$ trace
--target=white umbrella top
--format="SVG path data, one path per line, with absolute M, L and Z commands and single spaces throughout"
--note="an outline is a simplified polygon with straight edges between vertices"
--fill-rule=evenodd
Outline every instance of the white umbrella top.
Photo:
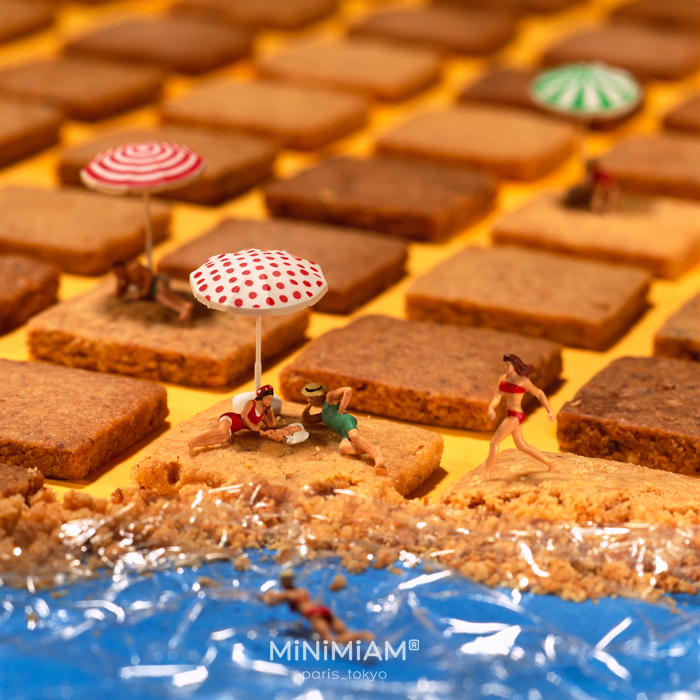
M 190 282 L 195 298 L 210 308 L 242 315 L 260 316 L 269 314 L 280 315 L 300 310 L 316 303 L 328 291 L 328 285 L 319 265 L 281 250 L 270 251 L 254 249 L 249 249 L 238 253 L 222 254 L 210 258 L 190 275 Z

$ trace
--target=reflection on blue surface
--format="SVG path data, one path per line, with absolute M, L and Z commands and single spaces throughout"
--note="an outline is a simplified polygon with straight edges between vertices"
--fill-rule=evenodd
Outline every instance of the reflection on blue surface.
M 354 629 L 371 629 L 377 637 L 374 647 L 362 642 L 359 661 L 356 646 L 333 659 L 331 649 L 317 643 L 304 620 L 284 606 L 266 607 L 256 595 L 276 583 L 278 567 L 259 555 L 248 572 L 240 573 L 228 562 L 143 575 L 124 575 L 83 582 L 60 591 L 33 593 L 4 588 L 0 592 L 0 696 L 1 700 L 88 699 L 189 698 L 219 700 L 304 698 L 308 700 L 363 698 L 511 698 L 517 700 L 632 698 L 636 700 L 700 700 L 700 599 L 677 595 L 678 609 L 631 600 L 605 600 L 575 604 L 554 598 L 483 588 L 449 572 L 426 573 L 410 568 L 399 575 L 382 569 L 348 577 L 347 589 L 332 594 L 327 586 L 341 567 L 333 561 L 308 563 L 297 573 L 297 582 L 334 609 Z

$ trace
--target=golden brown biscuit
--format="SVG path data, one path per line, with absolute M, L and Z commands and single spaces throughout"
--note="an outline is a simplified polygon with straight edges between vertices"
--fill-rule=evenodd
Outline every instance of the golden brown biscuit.
M 700 260 L 700 206 L 694 203 L 670 199 L 623 195 L 614 211 L 601 214 L 590 210 L 564 205 L 562 193 L 548 192 L 537 197 L 522 207 L 499 218 L 492 229 L 494 243 L 516 245 L 645 268 L 657 276 L 674 279 L 685 273 Z
M 349 41 L 311 44 L 259 60 L 258 69 L 263 76 L 319 87 L 349 89 L 381 100 L 394 101 L 406 99 L 437 82 L 440 76 L 440 62 L 437 54 L 426 49 L 401 47 L 383 42 L 364 39 L 357 39 Z
M 4 97 L 0 99 L 0 167 L 38 152 L 58 142 L 60 137 L 60 128 L 64 118 L 61 112 L 52 107 Z
M 81 37 L 69 41 L 64 48 L 66 55 L 92 59 L 121 61 L 142 65 L 149 65 L 186 74 L 199 74 L 232 63 L 248 54 L 252 46 L 252 34 L 249 30 L 195 17 L 166 16 L 158 18 L 134 19 L 105 27 Z
M 65 185 L 81 185 L 80 171 L 96 155 L 104 150 L 125 144 L 154 140 L 182 143 L 206 159 L 206 166 L 202 174 L 192 183 L 160 193 L 159 196 L 201 204 L 215 205 L 242 193 L 265 179 L 271 172 L 278 149 L 271 140 L 247 134 L 170 125 L 150 130 L 137 130 L 121 131 L 62 151 L 58 165 L 58 176 Z
M 190 274 L 209 258 L 224 251 L 237 251 L 260 246 L 263 241 L 266 249 L 273 250 L 279 249 L 292 251 L 295 255 L 319 264 L 328 283 L 328 291 L 314 306 L 315 310 L 330 313 L 348 313 L 370 300 L 404 275 L 407 252 L 407 243 L 369 232 L 332 226 L 273 219 L 268 221 L 225 219 L 207 233 L 186 243 L 159 261 L 158 270 L 173 277 L 188 280 Z
M 417 116 L 391 130 L 377 141 L 378 153 L 419 158 L 452 164 L 473 166 L 498 176 L 516 179 L 531 180 L 542 176 L 560 164 L 574 151 L 576 129 L 568 123 L 522 110 L 475 105 L 469 105 Z
M 697 474 L 700 470 L 700 428 L 696 415 L 697 391 L 700 380 L 700 365 L 694 362 L 654 357 L 622 357 L 612 362 L 578 390 L 572 401 L 565 403 L 557 417 L 557 436 L 561 449 L 593 457 L 628 462 L 658 469 L 686 474 Z
M 5 213 L 0 220 L 0 252 L 30 255 L 59 265 L 64 272 L 87 275 L 98 275 L 107 272 L 113 262 L 132 258 L 144 251 L 144 214 L 143 203 L 137 199 L 96 194 L 72 188 L 49 190 L 12 185 L 0 189 L 0 209 Z M 150 210 L 154 242 L 159 242 L 167 236 L 170 219 L 170 208 L 160 203 L 153 205 Z
M 151 301 L 124 301 L 114 297 L 114 284 L 110 282 L 64 302 L 34 318 L 28 329 L 28 341 L 31 352 L 37 357 L 74 367 L 129 375 L 186 385 L 216 387 L 229 385 L 251 373 L 255 359 L 255 319 L 207 309 L 198 302 L 194 308 L 193 320 L 180 324 L 174 313 Z M 301 342 L 308 322 L 308 312 L 304 310 L 293 314 L 266 316 L 262 324 L 262 346 L 263 358 L 274 356 Z M 173 289 L 192 299 L 187 285 L 173 285 Z
M 151 102 L 159 96 L 163 81 L 163 74 L 158 70 L 89 59 L 65 58 L 49 61 L 38 61 L 3 69 L 0 73 L 0 95 L 29 98 L 54 106 L 73 119 L 88 121 L 97 121 Z
M 363 126 L 366 120 L 368 104 L 362 97 L 338 92 L 262 81 L 217 84 L 169 101 L 163 105 L 162 117 L 165 122 L 230 130 L 241 130 L 273 137 L 289 148 L 313 150 L 345 136 Z
M 465 226 L 483 217 L 494 205 L 497 192 L 496 181 L 490 176 L 472 169 L 400 158 L 376 158 L 364 160 L 342 157 L 324 161 L 315 167 L 298 173 L 289 179 L 272 182 L 264 188 L 266 205 L 275 216 L 298 218 L 372 229 L 417 240 L 439 241 L 449 237 Z
M 621 337 L 644 311 L 651 278 L 648 272 L 634 267 L 609 264 L 510 246 L 487 248 L 471 246 L 441 264 L 415 281 L 408 291 L 406 306 L 409 318 L 488 327 L 547 338 L 570 346 L 602 350 Z
M 30 258 L 11 255 L 0 255 L 0 332 L 5 332 L 21 325 L 33 315 L 55 303 L 59 284 L 59 269 L 54 265 Z
M 481 55 L 490 53 L 503 47 L 515 36 L 516 24 L 514 15 L 504 12 L 488 12 L 477 9 L 465 10 L 449 7 L 427 6 L 417 8 L 390 10 L 371 15 L 352 28 L 351 35 L 393 41 L 408 46 L 422 46 L 434 50 L 472 55 Z
M 304 401 L 301 390 L 307 383 L 318 382 L 332 389 L 347 385 L 353 389 L 352 408 L 398 419 L 475 430 L 490 430 L 505 416 L 505 408 L 500 409 L 497 419 L 492 421 L 487 418 L 487 408 L 502 370 L 502 356 L 508 352 L 515 352 L 535 366 L 533 381 L 543 388 L 553 386 L 561 370 L 560 346 L 543 339 L 534 339 L 496 331 L 425 322 L 399 320 L 384 316 L 373 315 L 361 318 L 341 329 L 333 330 L 313 340 L 280 375 L 282 393 L 287 400 Z
M 136 442 L 164 424 L 168 411 L 166 389 L 154 383 L 104 375 L 43 363 L 0 360 L 0 376 L 3 388 L 3 410 L 0 415 L 0 461 L 7 464 L 38 468 L 45 476 L 62 479 L 81 479 Z
M 296 492 L 331 494 L 334 489 L 344 489 L 382 500 L 396 501 L 397 492 L 405 497 L 427 479 L 439 465 L 443 447 L 442 437 L 425 429 L 357 415 L 358 428 L 369 441 L 380 446 L 386 458 L 386 476 L 377 475 L 371 460 L 338 452 L 340 437 L 322 424 L 306 426 L 310 438 L 300 444 L 288 445 L 245 430 L 235 433 L 229 441 L 221 446 L 189 451 L 187 439 L 216 426 L 219 416 L 232 409 L 230 399 L 224 399 L 210 408 L 179 424 L 151 446 L 131 471 L 134 483 L 162 494 L 175 493 L 187 485 L 196 485 L 201 488 L 216 488 L 235 485 L 262 478 L 272 486 L 291 488 Z M 280 427 L 300 420 L 302 407 L 284 403 L 278 421 Z

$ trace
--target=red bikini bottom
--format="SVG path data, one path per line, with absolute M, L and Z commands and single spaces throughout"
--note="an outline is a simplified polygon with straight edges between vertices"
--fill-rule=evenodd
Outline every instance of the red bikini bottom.
M 330 609 L 325 606 L 320 605 L 313 607 L 309 608 L 303 615 L 307 618 L 314 616 L 322 617 L 330 624 L 332 621 L 332 613 Z
M 507 415 L 508 417 L 512 416 L 517 418 L 519 422 L 519 424 L 522 424 L 525 418 L 525 413 L 520 411 L 507 410 Z

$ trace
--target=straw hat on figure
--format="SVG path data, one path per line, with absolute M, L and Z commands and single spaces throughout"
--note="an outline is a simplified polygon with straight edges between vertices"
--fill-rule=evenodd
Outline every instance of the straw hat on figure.
M 496 410 L 502 399 L 506 399 L 507 411 L 506 418 L 502 421 L 491 440 L 484 477 L 488 479 L 497 460 L 500 444 L 508 435 L 512 435 L 516 447 L 547 465 L 550 471 L 556 471 L 555 462 L 547 458 L 541 451 L 524 440 L 521 425 L 525 418 L 522 408 L 522 402 L 526 392 L 533 394 L 547 410 L 549 421 L 554 421 L 555 417 L 550 404 L 544 392 L 533 384 L 528 377 L 535 367 L 524 363 L 516 354 L 504 354 L 503 359 L 504 374 L 499 378 L 499 386 L 488 407 L 487 415 L 490 420 L 496 419 Z

